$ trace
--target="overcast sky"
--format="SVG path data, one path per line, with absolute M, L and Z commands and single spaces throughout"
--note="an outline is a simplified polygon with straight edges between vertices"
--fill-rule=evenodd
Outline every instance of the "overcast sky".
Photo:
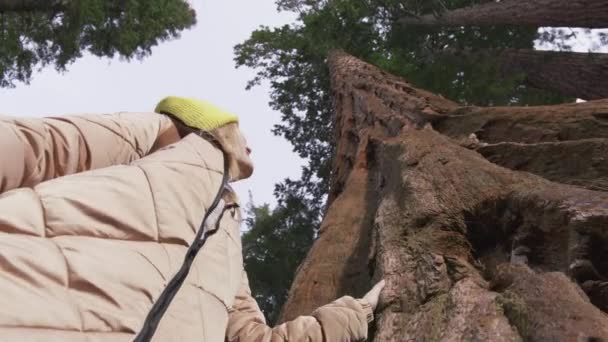
M 571 46 L 573 52 L 585 52 L 608 53 L 608 45 L 600 45 L 600 34 L 608 34 L 608 29 L 592 29 L 572 28 L 562 27 L 553 29 L 560 29 L 571 35 L 569 39 L 566 40 L 566 43 Z M 535 49 L 542 50 L 557 50 L 558 48 L 554 44 L 545 42 L 543 43 L 537 41 L 535 45 Z M 540 28 L 539 32 L 544 32 L 546 28 Z
M 30 85 L 19 84 L 15 89 L 0 89 L 0 113 L 15 116 L 51 116 L 86 113 L 109 113 L 121 111 L 152 111 L 157 101 L 168 95 L 175 95 L 201 98 L 238 114 L 241 120 L 241 126 L 247 137 L 253 150 L 252 157 L 256 165 L 256 171 L 250 179 L 234 184 L 244 204 L 248 198 L 247 192 L 251 189 L 256 203 L 275 203 L 272 193 L 275 183 L 286 177 L 299 177 L 302 161 L 292 152 L 291 145 L 283 138 L 273 136 L 270 131 L 273 125 L 280 121 L 280 114 L 269 109 L 269 89 L 266 85 L 246 92 L 244 87 L 253 74 L 252 70 L 235 69 L 233 59 L 233 46 L 249 37 L 250 33 L 260 25 L 276 26 L 292 22 L 295 18 L 290 13 L 277 13 L 274 0 L 194 0 L 194 6 L 197 12 L 198 24 L 191 30 L 183 32 L 180 39 L 164 43 L 153 49 L 152 55 L 141 62 L 137 61 L 127 62 L 85 56 L 69 66 L 67 73 L 59 74 L 51 68 L 45 68 L 40 74 L 35 74 Z

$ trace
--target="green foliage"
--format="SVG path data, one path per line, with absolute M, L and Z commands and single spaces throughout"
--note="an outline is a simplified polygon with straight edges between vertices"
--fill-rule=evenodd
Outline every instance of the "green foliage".
M 380 61 L 380 66 L 398 75 L 403 76 L 417 86 L 464 104 L 487 106 L 512 105 L 535 105 L 564 102 L 566 98 L 549 92 L 531 88 L 523 84 L 521 75 L 503 75 L 497 54 L 505 48 L 532 49 L 534 41 L 537 37 L 536 28 L 518 27 L 460 27 L 454 28 L 412 27 L 396 26 L 387 37 L 387 43 L 390 47 L 392 59 Z
M 33 70 L 52 64 L 57 70 L 64 71 L 68 65 L 87 52 L 99 57 L 111 57 L 119 56 L 128 60 L 132 58 L 141 59 L 151 54 L 151 49 L 162 41 L 178 37 L 181 31 L 194 25 L 196 21 L 195 13 L 184 0 L 124 0 L 120 1 L 92 0 L 75 0 L 49 8 L 42 8 L 36 11 L 25 11 L 0 13 L 0 87 L 14 87 L 16 82 L 29 83 Z
M 250 285 L 253 294 L 270 324 L 274 324 L 278 317 L 279 311 L 287 297 L 289 287 L 293 280 L 294 271 L 304 258 L 314 238 L 313 233 L 310 226 L 318 223 L 318 214 L 307 210 L 309 204 L 296 197 L 288 195 L 278 207 L 272 210 L 266 205 L 256 207 L 252 203 L 248 206 L 246 224 L 248 229 L 243 235 L 243 253 L 245 268 L 250 277 Z

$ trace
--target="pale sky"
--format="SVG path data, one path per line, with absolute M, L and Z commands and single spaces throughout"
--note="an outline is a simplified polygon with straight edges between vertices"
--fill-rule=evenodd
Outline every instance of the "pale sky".
M 303 163 L 292 150 L 291 146 L 283 137 L 275 137 L 270 131 L 273 125 L 280 122 L 280 113 L 272 111 L 268 106 L 270 89 L 267 85 L 257 87 L 250 91 L 245 90 L 246 81 L 252 77 L 254 71 L 247 69 L 235 69 L 233 46 L 249 37 L 250 33 L 260 25 L 277 26 L 295 21 L 295 17 L 288 13 L 277 13 L 274 0 L 196 0 L 192 3 L 197 12 L 198 24 L 191 30 L 184 31 L 180 39 L 164 43 L 153 49 L 152 55 L 141 62 L 136 60 L 129 62 L 85 56 L 69 66 L 67 73 L 59 74 L 52 68 L 46 68 L 34 76 L 30 85 L 19 84 L 15 89 L 0 89 L 0 113 L 15 116 L 52 116 L 88 113 L 109 113 L 121 111 L 152 111 L 157 101 L 168 95 L 194 97 L 209 101 L 239 115 L 241 128 L 245 133 L 253 150 L 252 158 L 257 167 L 252 178 L 233 184 L 244 205 L 248 200 L 248 191 L 252 191 L 255 204 L 275 203 L 273 195 L 274 184 L 287 177 L 298 178 Z
M 575 28 L 561 27 L 552 29 L 561 29 L 572 35 L 566 42 L 571 46 L 573 52 L 585 52 L 604 53 L 608 53 L 608 46 L 599 44 L 600 41 L 599 36 L 600 33 L 608 34 L 608 29 L 591 29 Z M 557 48 L 551 43 L 541 43 L 537 41 L 535 45 L 535 49 L 540 50 L 556 50 Z M 539 28 L 539 33 L 545 31 L 545 28 Z

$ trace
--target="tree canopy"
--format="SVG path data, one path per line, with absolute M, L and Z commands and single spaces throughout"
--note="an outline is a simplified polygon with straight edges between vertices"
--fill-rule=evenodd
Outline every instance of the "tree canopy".
M 6 6 L 0 6 L 0 87 L 12 87 L 19 82 L 28 83 L 37 69 L 50 65 L 61 71 L 65 70 L 68 65 L 87 53 L 100 57 L 112 58 L 118 56 L 128 60 L 134 58 L 141 59 L 151 54 L 151 49 L 163 41 L 178 37 L 181 31 L 197 23 L 194 10 L 184 0 L 152 0 L 148 1 L 128 0 L 115 1 L 93 0 L 74 0 L 72 1 L 50 1 L 51 6 L 38 1 L 38 7 L 32 6 L 18 10 L 8 11 Z

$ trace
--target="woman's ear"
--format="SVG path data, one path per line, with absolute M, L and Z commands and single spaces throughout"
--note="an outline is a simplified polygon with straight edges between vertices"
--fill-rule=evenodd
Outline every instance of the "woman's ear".
M 178 133 L 181 139 L 192 133 L 194 133 L 198 131 L 198 129 L 193 128 L 186 125 L 179 120 L 174 117 L 170 116 Z

